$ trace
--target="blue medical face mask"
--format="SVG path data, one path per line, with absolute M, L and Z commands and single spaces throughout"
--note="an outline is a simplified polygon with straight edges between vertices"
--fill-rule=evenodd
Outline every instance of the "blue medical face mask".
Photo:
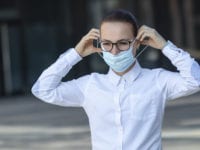
M 114 71 L 119 72 L 123 72 L 127 70 L 136 60 L 144 51 L 148 46 L 145 46 L 136 56 L 136 58 L 133 54 L 133 47 L 131 46 L 128 50 L 124 51 L 122 51 L 116 55 L 111 54 L 113 53 L 103 51 L 103 56 L 100 54 L 99 54 L 104 60 L 109 67 L 111 67 Z
M 114 71 L 119 72 L 123 72 L 127 70 L 135 61 L 136 60 L 134 56 L 133 55 L 133 47 L 131 46 L 128 50 L 124 51 L 122 51 L 116 55 L 113 55 L 113 54 L 109 52 L 104 52 L 103 50 L 103 58 L 107 65 L 111 67 Z

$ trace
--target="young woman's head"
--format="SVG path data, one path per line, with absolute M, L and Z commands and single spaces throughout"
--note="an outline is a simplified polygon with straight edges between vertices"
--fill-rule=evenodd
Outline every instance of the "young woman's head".
M 134 56 L 136 53 L 136 46 L 134 46 L 135 39 L 137 35 L 138 29 L 135 17 L 129 12 L 124 10 L 115 10 L 108 15 L 102 20 L 100 28 L 100 39 L 101 47 L 104 52 L 103 53 L 103 57 L 105 61 L 117 74 L 122 75 L 132 68 L 134 65 L 135 60 Z
M 109 14 L 105 16 L 101 22 L 100 30 L 102 26 L 105 23 L 110 23 L 114 22 L 112 23 L 116 22 L 127 23 L 131 25 L 133 36 L 135 37 L 137 36 L 138 28 L 137 22 L 135 16 L 130 12 L 122 9 L 119 9 L 115 10 L 109 13 Z

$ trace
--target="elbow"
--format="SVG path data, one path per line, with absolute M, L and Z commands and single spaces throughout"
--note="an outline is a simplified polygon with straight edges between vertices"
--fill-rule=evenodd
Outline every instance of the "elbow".
M 52 101 L 51 95 L 53 95 L 50 93 L 54 92 L 49 90 L 44 90 L 40 89 L 38 84 L 37 83 L 33 85 L 31 89 L 31 93 L 37 98 L 45 102 L 50 103 L 54 103 L 50 101 Z
M 31 89 L 31 93 L 36 97 L 37 97 L 37 92 L 36 91 L 35 84 L 34 84 Z
M 200 66 L 196 63 L 195 62 L 192 66 L 191 71 L 192 78 L 191 82 L 196 89 L 200 90 Z
M 196 92 L 200 91 L 200 81 L 196 80 L 192 80 L 194 81 L 188 81 L 187 83 L 188 87 L 187 85 L 189 91 L 193 92 L 191 93 L 196 93 Z
M 40 94 L 38 87 L 37 89 L 37 84 L 34 84 L 31 89 L 31 93 L 36 97 L 39 98 L 39 92 Z
M 62 98 L 61 99 L 58 93 L 57 94 L 57 89 L 43 89 L 39 88 L 37 84 L 35 84 L 31 89 L 32 94 L 37 98 L 42 101 L 46 103 L 51 104 L 59 105 L 60 101 Z

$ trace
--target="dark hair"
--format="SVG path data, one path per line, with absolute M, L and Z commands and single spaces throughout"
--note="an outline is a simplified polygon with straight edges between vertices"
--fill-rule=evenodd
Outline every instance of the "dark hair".
M 101 22 L 101 26 L 104 22 L 123 22 L 130 23 L 132 25 L 133 29 L 134 36 L 137 36 L 138 28 L 137 22 L 135 16 L 130 12 L 126 10 L 120 9 L 116 9 L 118 10 L 115 10 L 111 12 L 107 15 L 105 16 Z

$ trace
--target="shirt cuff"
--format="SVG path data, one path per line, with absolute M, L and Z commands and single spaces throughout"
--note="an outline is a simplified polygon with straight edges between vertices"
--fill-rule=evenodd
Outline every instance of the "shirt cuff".
M 59 57 L 63 57 L 63 59 L 65 59 L 68 63 L 70 66 L 74 66 L 76 64 L 80 61 L 82 60 L 82 58 L 74 48 L 71 48 L 68 50 Z
M 182 50 L 176 46 L 170 41 L 167 41 L 167 43 L 162 50 L 162 53 L 171 60 L 179 56 L 182 52 Z

